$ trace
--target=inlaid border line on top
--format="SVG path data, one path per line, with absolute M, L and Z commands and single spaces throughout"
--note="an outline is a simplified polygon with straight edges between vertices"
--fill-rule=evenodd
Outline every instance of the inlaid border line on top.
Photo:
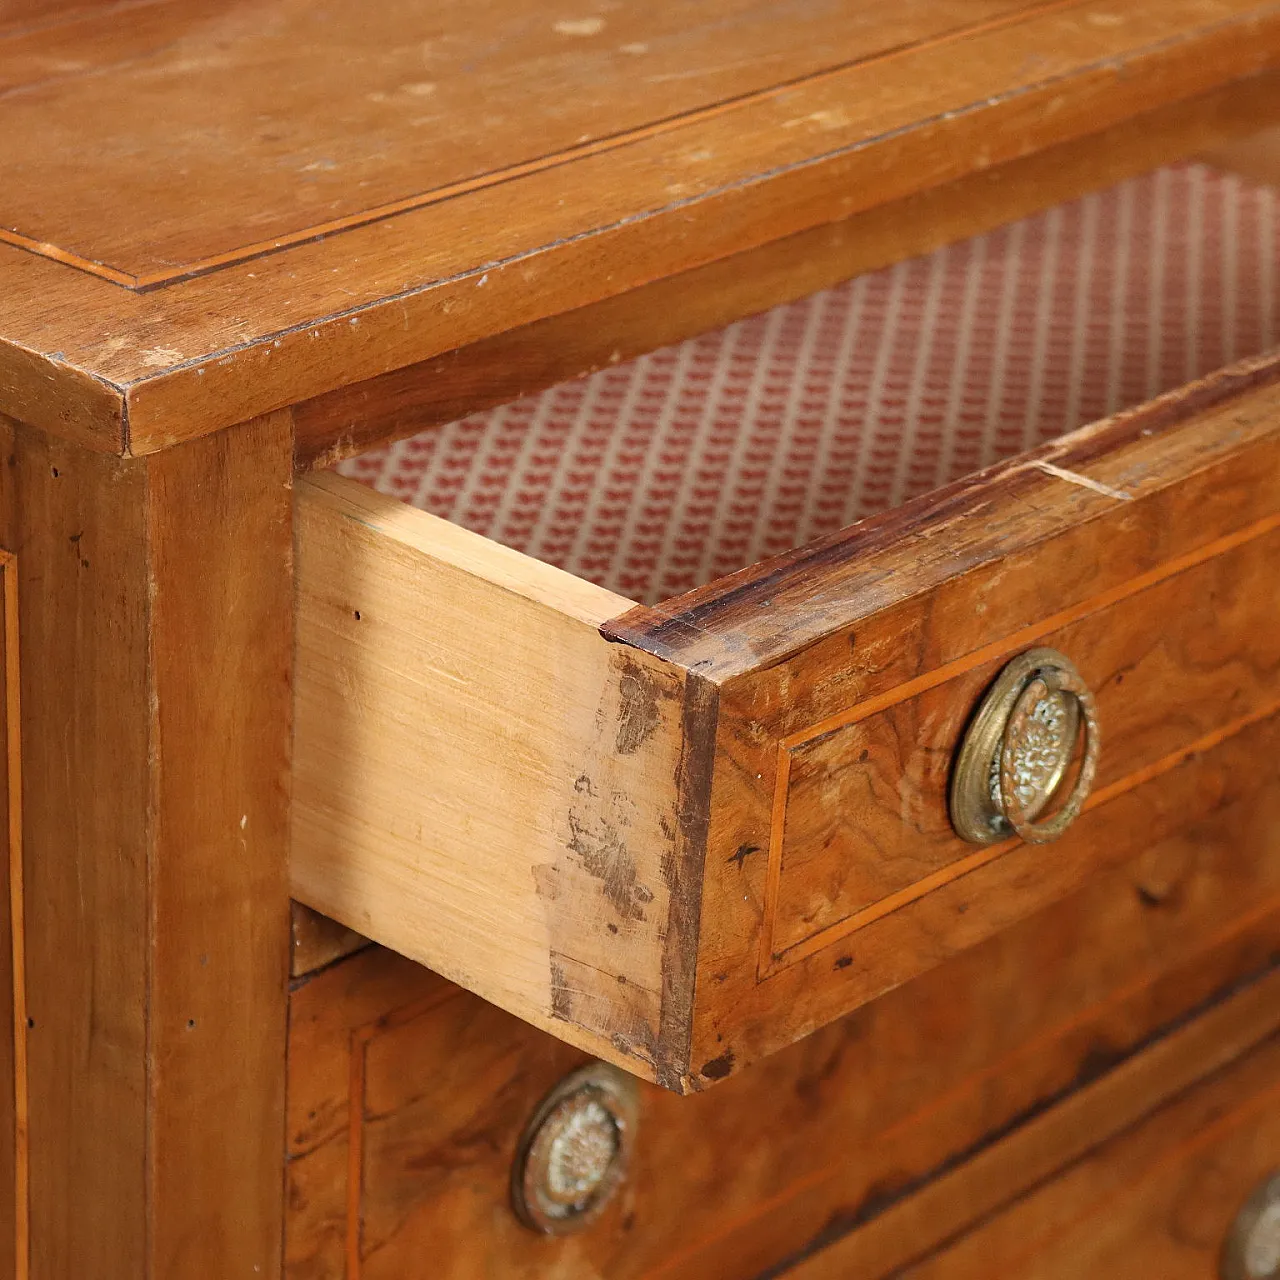
M 791 755 L 799 747 L 878 714 L 987 663 L 1015 653 L 1063 627 L 1087 617 L 1280 528 L 1280 512 L 1167 561 L 1153 569 L 892 688 L 853 707 L 778 740 L 763 918 L 757 964 L 757 980 L 764 981 L 854 932 L 991 863 L 1022 843 L 1015 838 L 982 848 L 780 950 L 775 951 Z M 1205 751 L 1280 709 L 1279 700 L 1219 728 L 1093 793 L 1084 807 L 1086 812 L 1165 772 L 1192 755 Z
M 137 274 L 80 255 L 63 247 L 11 229 L 0 228 L 0 241 L 137 292 L 178 282 L 430 206 L 688 128 L 761 103 L 803 87 L 815 86 L 862 68 L 880 65 L 976 36 L 1013 27 L 1057 12 L 1086 6 L 1090 0 L 1045 0 L 1037 5 L 1012 9 L 987 21 L 963 26 L 920 40 L 886 49 L 866 58 L 857 58 L 631 129 L 438 187 L 275 237 L 156 272 Z

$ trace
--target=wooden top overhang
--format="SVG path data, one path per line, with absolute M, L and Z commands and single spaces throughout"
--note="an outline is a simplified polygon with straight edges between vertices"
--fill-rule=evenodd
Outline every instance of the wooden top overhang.
M 1237 87 L 1280 103 L 1280 3 L 1245 0 L 1023 0 L 706 0 L 656 5 L 625 0 L 381 0 L 140 0 L 68 10 L 15 0 L 0 31 L 0 411 L 105 450 L 143 454 L 702 267 L 1089 137 L 1139 116 Z

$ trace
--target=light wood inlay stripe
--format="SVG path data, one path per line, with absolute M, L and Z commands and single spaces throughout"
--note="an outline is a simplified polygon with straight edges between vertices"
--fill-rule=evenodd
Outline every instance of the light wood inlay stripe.
M 27 1064 L 28 1019 L 26 997 L 23 873 L 19 634 L 16 559 L 12 554 L 0 551 L 0 572 L 3 593 L 5 720 L 7 775 L 8 861 L 11 948 L 12 952 L 12 994 L 14 1058 L 14 1210 L 15 1280 L 27 1280 L 29 1269 L 29 1119 Z

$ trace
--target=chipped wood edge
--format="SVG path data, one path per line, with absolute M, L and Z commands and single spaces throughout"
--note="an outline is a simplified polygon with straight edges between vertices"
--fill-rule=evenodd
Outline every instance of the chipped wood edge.
M 1220 461 L 1251 434 L 1259 440 L 1275 436 L 1275 406 L 1280 404 L 1280 353 L 1272 351 L 1236 363 L 1113 416 L 1089 423 L 1066 435 L 787 552 L 769 558 L 653 606 L 637 606 L 604 624 L 605 635 L 704 674 L 720 684 L 782 661 L 836 630 L 829 617 L 835 596 L 848 601 L 843 627 L 978 565 L 1010 554 L 1009 529 L 1015 529 L 1019 549 L 1025 550 L 1073 525 L 1160 491 Z M 772 618 L 787 618 L 786 626 L 746 644 L 738 634 L 745 615 L 769 599 Z M 1197 446 L 1195 423 L 1217 413 L 1237 420 L 1220 445 Z M 953 555 L 930 560 L 928 578 L 920 570 L 920 547 L 967 543 L 963 567 Z M 1175 444 L 1182 446 L 1174 468 L 1151 466 Z M 869 589 L 839 580 L 855 564 Z M 1246 425 L 1239 419 L 1249 405 L 1254 415 Z M 825 602 L 822 611 L 806 608 L 816 598 Z M 981 532 L 977 539 L 968 532 L 976 518 Z M 796 598 L 781 598 L 792 587 Z

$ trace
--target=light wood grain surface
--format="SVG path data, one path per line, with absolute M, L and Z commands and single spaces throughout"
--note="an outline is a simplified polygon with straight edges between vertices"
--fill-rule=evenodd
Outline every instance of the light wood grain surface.
M 668 964 L 683 828 L 677 789 L 684 746 L 685 673 L 605 640 L 598 627 L 625 602 L 613 594 L 331 473 L 300 482 L 297 511 L 299 611 L 293 889 L 296 898 L 420 961 L 539 1025 L 654 1077 L 679 1077 L 684 1061 L 664 1032 L 670 1009 Z

